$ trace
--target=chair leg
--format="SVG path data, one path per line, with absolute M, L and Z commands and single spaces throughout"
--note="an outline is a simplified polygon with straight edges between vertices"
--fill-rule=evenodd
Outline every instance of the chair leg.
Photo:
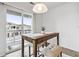
M 62 57 L 62 52 L 60 52 L 60 57 Z

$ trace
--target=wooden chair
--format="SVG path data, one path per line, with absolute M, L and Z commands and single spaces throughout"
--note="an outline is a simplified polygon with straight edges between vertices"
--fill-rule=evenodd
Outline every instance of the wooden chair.
M 62 48 L 58 46 L 55 46 L 55 47 L 51 49 L 52 50 L 46 53 L 46 57 L 62 57 Z
M 42 54 L 39 55 L 40 51 L 39 48 L 42 47 L 43 49 L 46 44 L 46 41 L 45 41 L 42 43 L 37 45 L 37 51 L 39 56 L 38 56 L 39 58 Z M 30 44 L 28 45 L 29 51 L 29 57 L 30 57 L 34 54 L 31 54 L 31 48 L 33 47 L 32 44 Z M 47 43 L 47 45 L 48 45 L 48 44 Z

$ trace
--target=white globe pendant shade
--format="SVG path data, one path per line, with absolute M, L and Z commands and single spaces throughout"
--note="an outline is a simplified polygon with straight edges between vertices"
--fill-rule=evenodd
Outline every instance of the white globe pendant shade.
M 33 12 L 37 13 L 41 14 L 39 13 L 43 13 L 47 12 L 48 9 L 46 5 L 42 3 L 40 3 L 36 4 L 33 8 Z

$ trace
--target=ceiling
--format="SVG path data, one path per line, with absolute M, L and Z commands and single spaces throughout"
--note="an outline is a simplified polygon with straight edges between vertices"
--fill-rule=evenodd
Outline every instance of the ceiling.
M 21 9 L 26 9 L 27 11 L 27 8 L 32 11 L 32 9 L 33 5 L 28 2 L 4 2 L 9 5 L 14 6 Z M 43 2 L 48 8 L 49 9 L 53 8 L 59 5 L 66 3 L 67 2 Z M 35 4 L 39 2 L 34 2 Z
M 65 3 L 66 2 L 44 2 L 47 6 L 48 8 L 52 8 L 57 7 L 57 6 Z
M 44 3 L 50 9 L 50 8 L 57 7 L 58 5 L 61 5 L 67 2 L 41 2 Z M 32 2 L 36 4 L 40 2 Z M 30 3 L 26 3 L 28 4 L 31 5 Z M 33 5 L 32 6 L 33 6 Z

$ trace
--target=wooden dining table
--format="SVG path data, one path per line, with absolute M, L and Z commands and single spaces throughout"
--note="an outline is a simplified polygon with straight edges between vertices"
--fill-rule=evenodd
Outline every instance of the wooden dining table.
M 22 48 L 21 52 L 22 50 L 21 54 L 22 52 L 22 57 L 24 57 L 24 42 L 25 40 L 29 42 L 33 43 L 33 56 L 36 57 L 37 57 L 37 45 L 43 43 L 43 42 L 55 37 L 57 37 L 57 45 L 59 45 L 59 33 L 53 32 L 47 32 L 45 33 L 37 33 L 25 34 L 22 35 Z

